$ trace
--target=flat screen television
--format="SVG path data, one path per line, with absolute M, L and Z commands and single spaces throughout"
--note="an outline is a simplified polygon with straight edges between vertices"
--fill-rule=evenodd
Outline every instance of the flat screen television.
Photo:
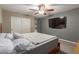
M 55 17 L 57 18 L 53 18 L 49 19 L 49 28 L 61 29 L 66 28 L 66 23 L 67 17 Z

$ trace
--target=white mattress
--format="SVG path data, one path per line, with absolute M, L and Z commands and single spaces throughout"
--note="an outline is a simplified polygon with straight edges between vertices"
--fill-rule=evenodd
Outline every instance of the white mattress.
M 30 46 L 25 50 L 19 53 L 19 54 L 23 53 L 28 54 L 47 54 L 50 50 L 51 49 L 56 48 L 58 45 L 58 39 L 49 39 L 51 40 L 47 40 L 39 44 L 34 45 L 36 44 L 34 44 Z
M 25 36 L 27 38 L 35 44 L 41 43 L 51 39 L 56 39 L 58 37 L 50 35 L 41 33 L 35 32 L 33 33 L 26 33 Z
M 34 54 L 38 53 L 36 54 L 41 53 L 48 53 L 49 51 L 49 49 L 54 48 L 56 48 L 58 44 L 58 38 L 55 36 L 50 35 L 36 32 L 32 32 L 34 33 L 28 33 L 24 34 L 24 36 L 34 43 L 35 44 L 33 44 L 30 46 L 25 50 L 19 53 L 27 53 L 25 54 L 30 53 L 34 53 L 32 54 L 36 53 Z

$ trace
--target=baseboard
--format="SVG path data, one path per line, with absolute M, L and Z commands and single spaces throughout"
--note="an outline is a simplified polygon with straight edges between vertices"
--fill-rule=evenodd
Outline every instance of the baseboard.
M 63 39 L 58 39 L 61 40 L 74 44 L 78 44 L 75 42 Z

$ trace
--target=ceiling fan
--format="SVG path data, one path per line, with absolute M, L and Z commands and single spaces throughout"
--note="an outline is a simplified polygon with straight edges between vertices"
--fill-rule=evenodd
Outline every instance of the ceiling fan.
M 37 6 L 38 8 L 39 9 L 34 12 L 34 15 L 40 14 L 47 15 L 49 13 L 47 12 L 54 11 L 54 9 L 50 8 L 46 8 L 48 7 L 44 4 L 41 4 Z M 34 10 L 36 9 L 32 9 L 30 10 Z

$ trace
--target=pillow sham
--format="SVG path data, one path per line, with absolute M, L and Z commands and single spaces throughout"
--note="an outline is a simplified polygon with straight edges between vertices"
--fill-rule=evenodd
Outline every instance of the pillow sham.
M 17 39 L 22 38 L 22 34 L 18 33 L 15 33 L 14 31 L 13 36 L 16 40 Z

